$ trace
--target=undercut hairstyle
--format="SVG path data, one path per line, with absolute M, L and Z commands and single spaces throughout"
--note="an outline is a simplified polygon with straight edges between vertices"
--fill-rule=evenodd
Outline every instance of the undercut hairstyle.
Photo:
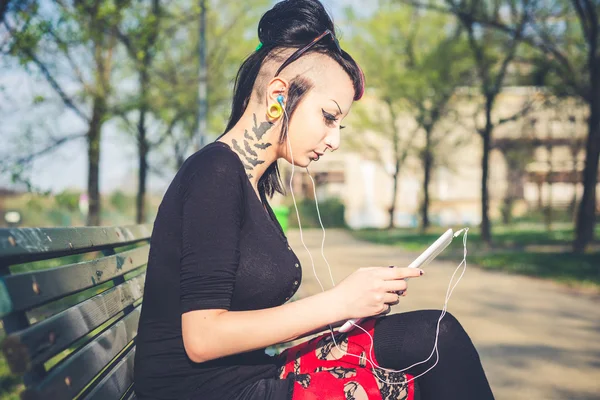
M 265 84 L 274 76 L 266 76 L 266 72 L 270 72 L 272 68 L 262 68 L 269 63 L 280 64 L 285 61 L 285 49 L 300 49 L 307 45 L 324 32 L 330 29 L 335 39 L 335 28 L 331 18 L 319 0 L 285 0 L 278 3 L 263 15 L 258 25 L 258 36 L 262 46 L 245 59 L 238 71 L 235 82 L 231 113 L 224 134 L 230 130 L 240 119 L 248 106 L 254 90 L 258 98 L 264 95 Z M 351 56 L 339 47 L 336 40 L 326 36 L 303 54 L 319 53 L 327 56 L 339 64 L 351 79 L 355 93 L 354 100 L 360 100 L 364 91 L 364 76 L 360 68 Z M 313 81 L 301 76 L 291 79 L 286 100 L 286 112 L 279 142 L 283 143 L 287 137 L 287 127 L 297 107 L 303 98 L 313 87 Z M 281 181 L 277 161 L 268 167 L 258 183 L 259 194 L 263 200 L 277 193 L 285 194 Z

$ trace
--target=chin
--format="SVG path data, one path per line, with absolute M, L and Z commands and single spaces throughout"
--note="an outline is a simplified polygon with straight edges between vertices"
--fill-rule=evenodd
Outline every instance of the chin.
M 296 157 L 295 156 L 293 165 L 300 168 L 305 168 L 310 165 L 313 160 L 308 156 L 307 156 L 300 158 Z M 290 165 L 292 164 L 291 159 L 286 159 Z

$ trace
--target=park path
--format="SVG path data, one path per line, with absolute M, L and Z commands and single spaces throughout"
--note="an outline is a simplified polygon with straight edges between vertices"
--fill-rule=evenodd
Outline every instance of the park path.
M 475 343 L 497 400 L 583 400 L 600 399 L 600 296 L 585 294 L 548 281 L 469 267 L 450 300 L 448 310 L 459 319 Z M 328 229 L 325 242 L 325 255 L 332 268 L 334 280 L 338 282 L 357 268 L 367 266 L 408 265 L 416 256 L 393 246 L 373 244 L 354 239 L 347 231 Z M 422 278 L 411 280 L 408 294 L 393 310 L 399 312 L 442 307 L 447 286 L 456 264 L 443 261 L 435 261 L 426 268 L 426 273 Z M 291 229 L 287 235 L 303 266 L 303 280 L 298 295 L 304 296 L 316 293 L 321 290 L 315 280 L 310 259 L 300 240 L 300 231 Z M 314 258 L 317 272 L 326 289 L 331 287 L 331 279 L 321 255 L 322 230 L 304 230 L 303 237 Z M 462 240 L 455 240 L 451 246 L 462 246 Z

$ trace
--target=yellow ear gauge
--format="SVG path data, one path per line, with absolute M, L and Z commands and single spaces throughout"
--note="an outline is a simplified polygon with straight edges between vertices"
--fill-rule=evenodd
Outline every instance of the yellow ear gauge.
M 282 116 L 283 110 L 281 105 L 277 103 L 272 103 L 274 104 L 270 105 L 267 111 L 267 115 L 271 118 L 273 119 L 277 119 Z

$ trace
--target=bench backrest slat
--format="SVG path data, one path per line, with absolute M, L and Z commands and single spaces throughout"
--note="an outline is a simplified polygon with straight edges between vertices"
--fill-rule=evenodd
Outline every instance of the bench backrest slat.
M 29 389 L 28 398 L 51 399 L 55 400 L 72 399 L 94 379 L 136 336 L 141 306 L 138 306 L 131 312 L 81 349 L 80 349 L 64 360 L 55 368 L 37 385 Z
M 125 355 L 111 371 L 111 372 L 104 377 L 84 399 L 87 400 L 96 400 L 119 399 L 126 393 L 133 383 L 133 372 L 135 352 L 135 346 Z M 135 400 L 135 394 L 133 398 Z
M 1 257 L 0 262 L 4 265 L 11 265 L 45 259 L 55 258 L 67 255 L 77 254 L 125 245 L 149 239 L 153 226 L 147 224 L 118 227 L 92 227 L 70 228 L 22 228 L 0 229 L 0 251 Z
M 11 311 L 21 311 L 40 306 L 51 301 L 90 287 L 96 286 L 133 270 L 138 267 L 147 263 L 149 248 L 149 244 L 142 247 L 93 260 L 67 265 L 60 267 L 10 275 L 3 278 L 4 286 L 11 300 Z
M 132 305 L 138 300 L 142 298 L 144 285 L 145 274 L 141 274 L 123 283 L 59 313 L 30 327 L 9 336 L 2 344 L 11 372 L 22 374 L 28 371 L 34 366 L 45 362 L 116 315 L 127 307 Z
M 23 400 L 44 399 L 135 399 L 133 392 L 133 369 L 135 346 L 145 279 L 145 266 L 148 261 L 151 224 L 119 227 L 53 228 L 28 228 L 0 229 L 0 316 L 6 336 L 1 346 L 12 373 L 23 375 L 24 388 L 20 395 Z M 45 260 L 42 264 L 17 265 Z M 64 259 L 57 259 L 65 256 L 75 256 Z

